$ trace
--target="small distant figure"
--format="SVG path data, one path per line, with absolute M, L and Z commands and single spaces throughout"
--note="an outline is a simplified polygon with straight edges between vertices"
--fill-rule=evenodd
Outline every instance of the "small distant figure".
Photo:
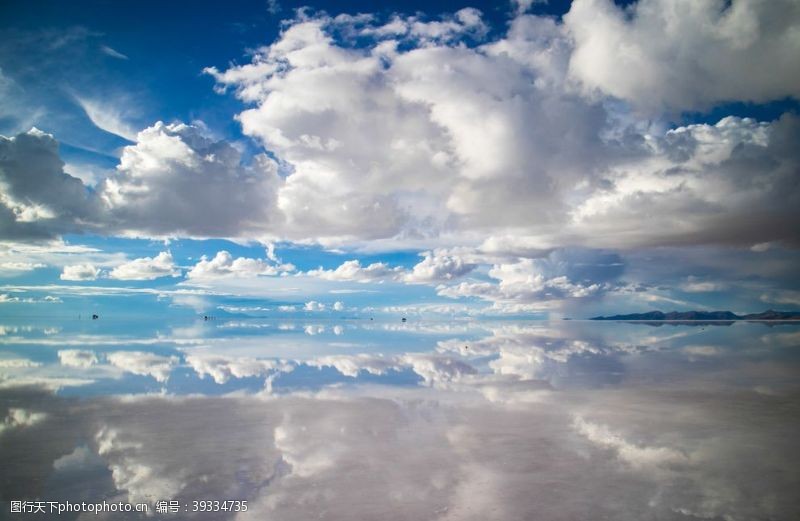
M 404 324 L 407 320 L 404 316 L 401 321 L 402 321 Z
M 204 315 L 204 321 L 208 321 L 209 319 L 210 318 L 206 315 Z
M 99 315 L 95 314 L 92 314 L 92 320 L 96 320 L 99 319 Z
M 466 350 L 470 349 L 469 348 L 469 346 L 465 345 L 464 348 Z

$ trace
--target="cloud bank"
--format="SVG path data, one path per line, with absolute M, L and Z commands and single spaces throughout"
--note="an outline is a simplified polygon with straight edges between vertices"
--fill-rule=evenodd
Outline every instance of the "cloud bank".
M 82 231 L 150 236 L 273 238 L 329 244 L 352 244 L 370 240 L 476 242 L 505 237 L 546 248 L 572 245 L 622 247 L 650 245 L 798 243 L 791 223 L 797 220 L 798 118 L 790 113 L 771 123 L 729 116 L 716 123 L 666 127 L 658 117 L 671 111 L 736 100 L 764 102 L 799 95 L 796 33 L 800 18 L 792 2 L 700 2 L 670 10 L 657 0 L 643 0 L 624 11 L 603 0 L 578 0 L 562 21 L 519 13 L 504 32 L 490 40 L 480 11 L 470 8 L 431 22 L 418 17 L 338 16 L 302 12 L 287 24 L 277 40 L 256 50 L 250 63 L 223 70 L 208 68 L 220 91 L 231 90 L 247 107 L 237 116 L 243 131 L 270 152 L 246 159 L 234 144 L 211 138 L 201 124 L 157 123 L 135 135 L 134 143 L 124 148 L 116 171 L 92 189 L 64 172 L 55 139 L 37 130 L 0 141 L 3 194 L 0 221 L 6 237 L 35 238 Z M 643 107 L 652 113 L 646 121 L 635 114 Z M 408 280 L 428 277 L 418 270 Z

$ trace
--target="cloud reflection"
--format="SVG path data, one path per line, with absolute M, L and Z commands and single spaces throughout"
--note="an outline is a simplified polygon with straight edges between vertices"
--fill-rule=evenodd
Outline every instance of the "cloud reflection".
M 30 372 L 22 383 L 0 390 L 2 501 L 41 497 L 143 501 L 229 498 L 249 501 L 248 513 L 223 513 L 218 519 L 590 519 L 708 519 L 795 518 L 800 511 L 795 492 L 800 484 L 795 445 L 800 432 L 797 333 L 791 328 L 765 330 L 754 323 L 719 329 L 653 329 L 638 324 L 505 323 L 469 327 L 457 333 L 380 330 L 383 341 L 376 346 L 372 328 L 348 323 L 348 344 L 331 345 L 332 326 L 290 358 L 268 356 L 272 342 L 308 337 L 303 330 L 257 329 L 264 356 L 240 356 L 230 349 L 238 337 L 214 337 L 220 330 L 178 350 L 169 341 L 151 351 L 55 350 L 47 344 L 30 353 L 31 366 L 1 369 Z M 117 384 L 73 397 L 33 381 L 36 375 L 57 378 L 93 376 Z M 155 381 L 161 388 L 136 387 L 126 374 Z M 22 359 L 8 344 L 3 359 Z M 413 386 L 401 375 L 415 375 Z

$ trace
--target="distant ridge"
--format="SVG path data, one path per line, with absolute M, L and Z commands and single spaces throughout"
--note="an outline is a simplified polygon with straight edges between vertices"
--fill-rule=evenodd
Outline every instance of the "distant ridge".
M 780 321 L 791 320 L 800 320 L 800 312 L 767 310 L 763 312 L 743 315 L 738 315 L 730 311 L 693 311 L 684 312 L 674 311 L 668 312 L 656 311 L 621 315 L 593 317 L 589 320 L 632 321 L 731 321 L 746 320 L 759 321 L 776 320 Z

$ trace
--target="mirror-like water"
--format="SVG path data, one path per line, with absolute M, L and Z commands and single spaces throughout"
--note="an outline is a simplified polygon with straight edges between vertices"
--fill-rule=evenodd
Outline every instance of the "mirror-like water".
M 522 519 L 797 519 L 800 515 L 800 457 L 796 446 L 800 435 L 800 326 L 757 323 L 660 325 L 571 321 L 549 322 L 432 322 L 217 320 L 164 323 L 135 321 L 30 319 L 0 323 L 0 517 L 75 519 L 161 518 L 306 520 L 311 519 L 453 520 Z M 147 503 L 150 514 L 50 512 L 10 514 L 17 501 L 36 502 Z M 173 513 L 154 512 L 159 500 L 176 509 Z

